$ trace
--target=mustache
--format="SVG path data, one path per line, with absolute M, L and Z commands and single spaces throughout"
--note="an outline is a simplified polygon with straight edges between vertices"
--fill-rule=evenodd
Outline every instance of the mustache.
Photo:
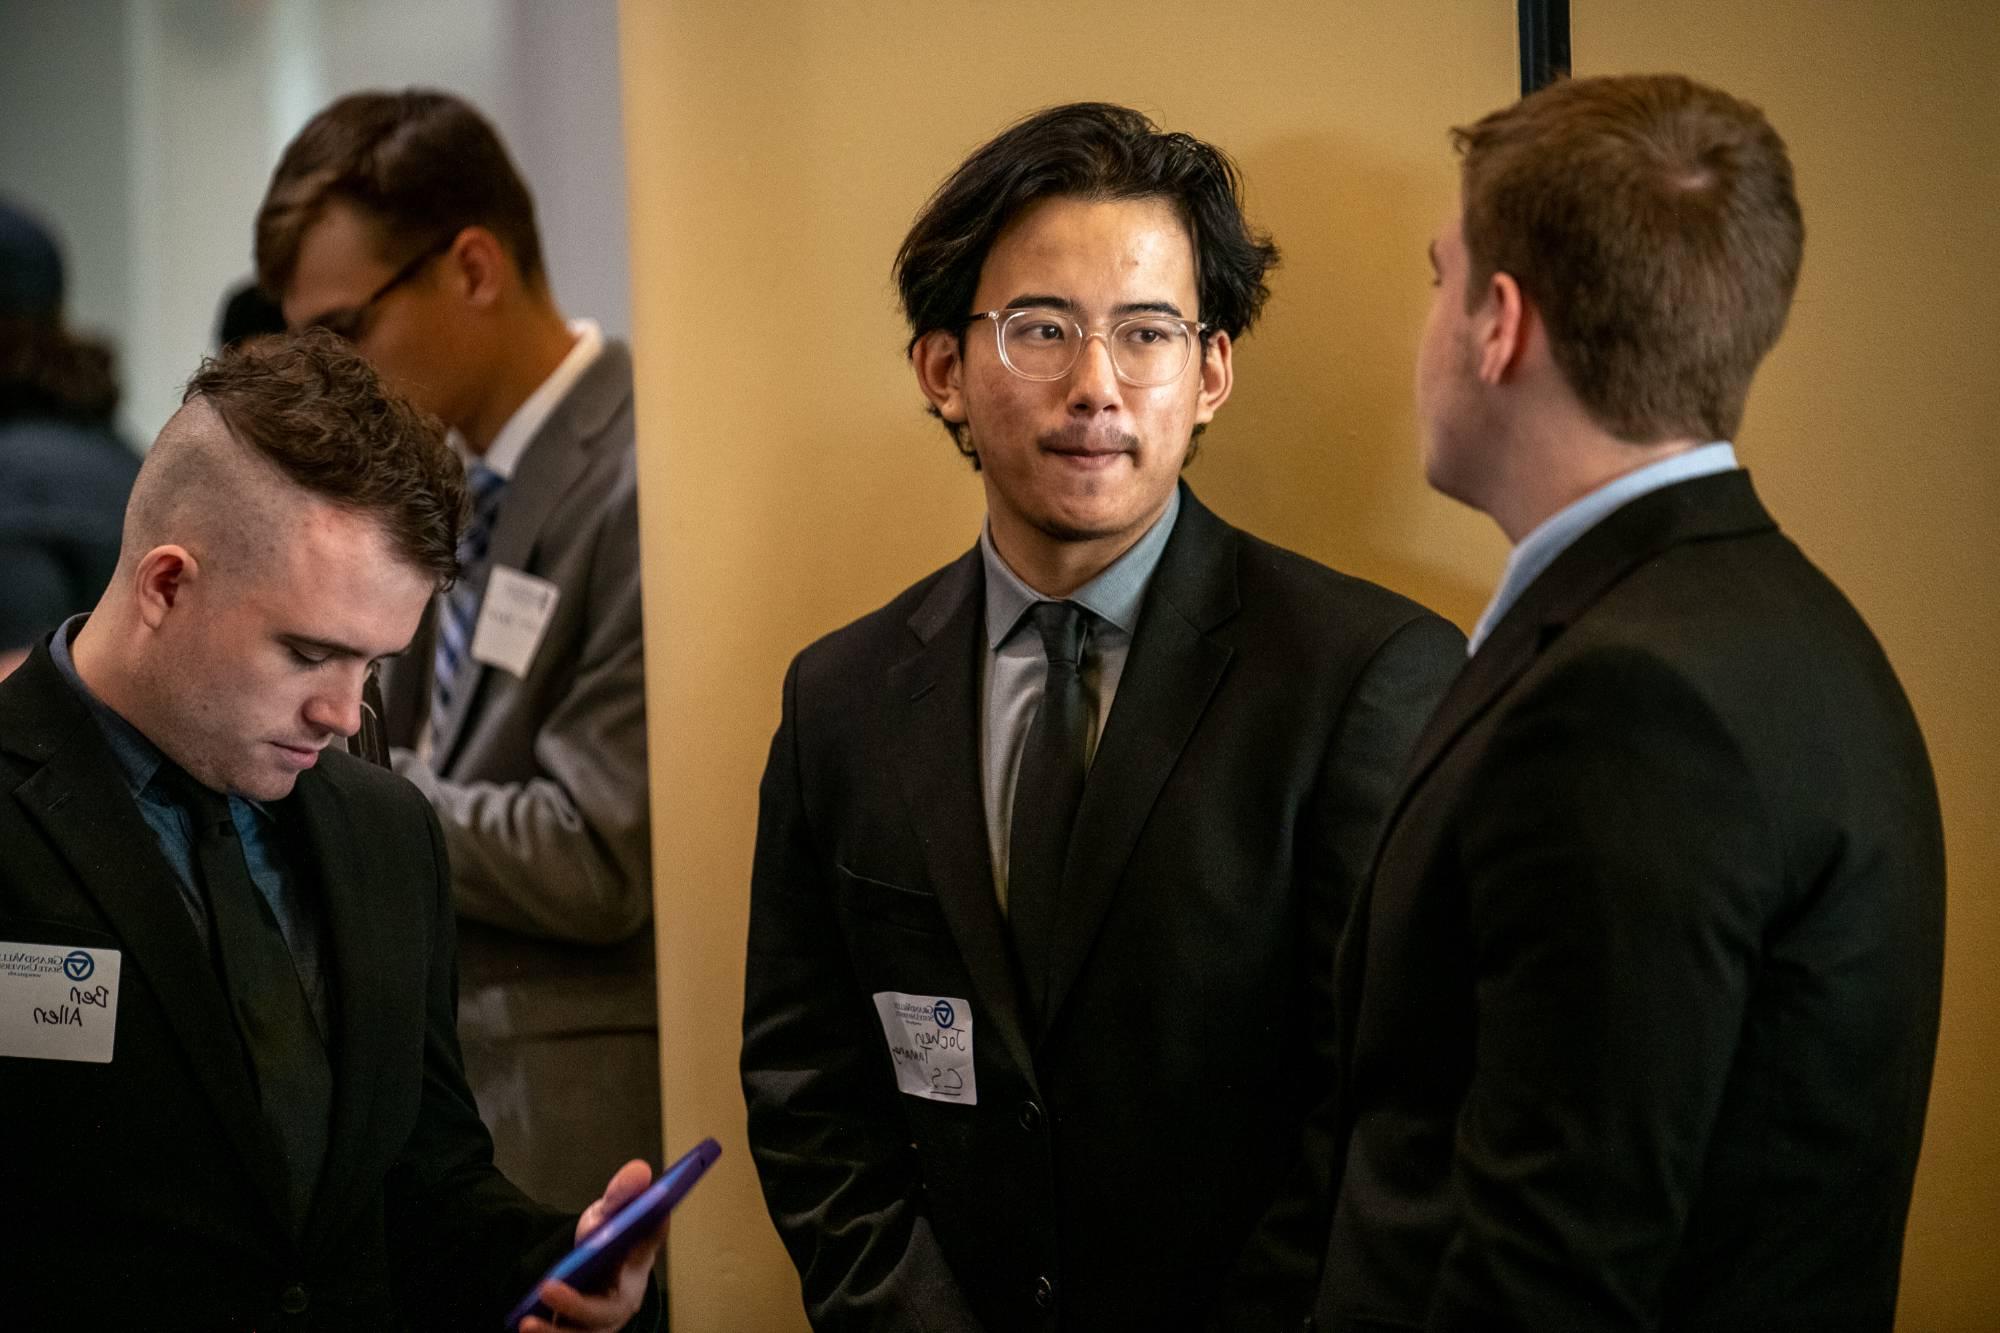
M 1128 432 L 1114 430 L 1094 432 L 1082 422 L 1070 422 L 1055 430 L 1044 432 L 1036 437 L 1039 448 L 1050 451 L 1104 453 L 1137 451 L 1141 444 L 1136 436 Z

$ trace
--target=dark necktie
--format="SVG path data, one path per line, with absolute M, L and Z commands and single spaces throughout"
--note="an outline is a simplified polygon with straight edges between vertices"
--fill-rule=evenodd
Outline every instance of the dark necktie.
M 1048 971 L 1064 864 L 1085 781 L 1089 710 L 1080 671 L 1086 612 L 1069 602 L 1038 602 L 1028 613 L 1044 645 L 1048 668 L 1042 700 L 1025 740 L 1015 787 L 1010 834 L 1007 886 L 1009 924 L 1034 1014 L 1045 1019 Z
M 207 788 L 170 763 L 161 769 L 160 781 L 177 798 L 194 821 L 194 865 L 206 898 L 214 945 L 233 1014 L 255 1078 L 261 1110 L 286 1161 L 288 1198 L 294 1225 L 302 1223 L 325 1156 L 329 1135 L 332 1077 L 328 1055 L 274 913 L 252 878 L 226 797 Z
M 492 533 L 507 480 L 482 464 L 475 463 L 467 471 L 467 486 L 471 501 L 471 513 L 457 550 L 462 575 L 444 596 L 438 620 L 432 696 L 432 734 L 440 732 L 460 683 L 459 676 L 473 639 L 484 581 L 480 576 L 488 559 Z

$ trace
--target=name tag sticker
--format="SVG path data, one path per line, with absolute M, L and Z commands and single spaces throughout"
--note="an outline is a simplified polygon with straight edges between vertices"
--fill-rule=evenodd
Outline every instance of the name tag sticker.
M 895 992 L 878 992 L 873 997 L 895 1069 L 899 1089 L 906 1094 L 933 1100 L 973 1105 L 977 1104 L 973 1056 L 973 1021 L 969 1003 L 959 998 L 911 995 Z
M 0 942 L 0 1056 L 105 1063 L 112 1061 L 122 954 L 119 950 L 43 944 Z
M 560 589 L 551 581 L 504 566 L 492 567 L 483 596 L 470 650 L 474 660 L 506 670 L 517 677 L 525 677 L 559 600 Z

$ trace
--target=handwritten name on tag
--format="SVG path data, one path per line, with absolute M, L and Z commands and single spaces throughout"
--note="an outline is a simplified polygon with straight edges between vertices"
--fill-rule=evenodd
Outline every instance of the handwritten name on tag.
M 933 1100 L 975 1105 L 977 1100 L 973 1056 L 973 1020 L 969 1004 L 964 999 L 882 992 L 873 996 L 893 1062 L 899 1089 L 906 1094 Z
M 547 629 L 560 596 L 560 589 L 551 581 L 497 564 L 490 572 L 469 652 L 476 661 L 506 670 L 517 677 L 525 677 Z
M 42 944 L 0 942 L 0 1056 L 106 1063 L 112 1060 L 117 1016 L 117 993 L 123 954 L 118 950 Z

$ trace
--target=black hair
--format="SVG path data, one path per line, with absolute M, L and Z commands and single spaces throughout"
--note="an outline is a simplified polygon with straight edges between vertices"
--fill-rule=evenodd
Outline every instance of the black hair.
M 1278 262 L 1278 250 L 1268 236 L 1253 232 L 1242 212 L 1239 174 L 1225 153 L 1184 133 L 1162 133 L 1149 118 L 1129 108 L 1103 103 L 1075 103 L 1044 110 L 1020 121 L 973 153 L 931 197 L 903 242 L 895 261 L 895 275 L 914 342 L 929 330 L 962 327 L 988 250 L 1009 221 L 1030 203 L 1057 196 L 1103 199 L 1161 198 L 1172 204 L 1189 228 L 1195 253 L 1201 321 L 1236 338 L 1250 329 L 1269 294 L 1264 275 Z
M 1164 133 L 1144 114 L 1115 104 L 1087 102 L 1051 107 L 1022 119 L 972 153 L 929 199 L 905 238 L 894 261 L 894 275 L 911 332 L 909 348 L 931 331 L 948 330 L 962 335 L 986 257 L 1002 230 L 1026 207 L 1048 197 L 1071 197 L 1096 200 L 1162 199 L 1174 208 L 1188 229 L 1194 254 L 1200 322 L 1236 340 L 1251 328 L 1270 292 L 1264 279 L 1280 258 L 1269 236 L 1252 230 L 1243 213 L 1239 173 L 1220 149 L 1184 133 Z M 952 430 L 962 452 L 971 456 L 961 430 Z

